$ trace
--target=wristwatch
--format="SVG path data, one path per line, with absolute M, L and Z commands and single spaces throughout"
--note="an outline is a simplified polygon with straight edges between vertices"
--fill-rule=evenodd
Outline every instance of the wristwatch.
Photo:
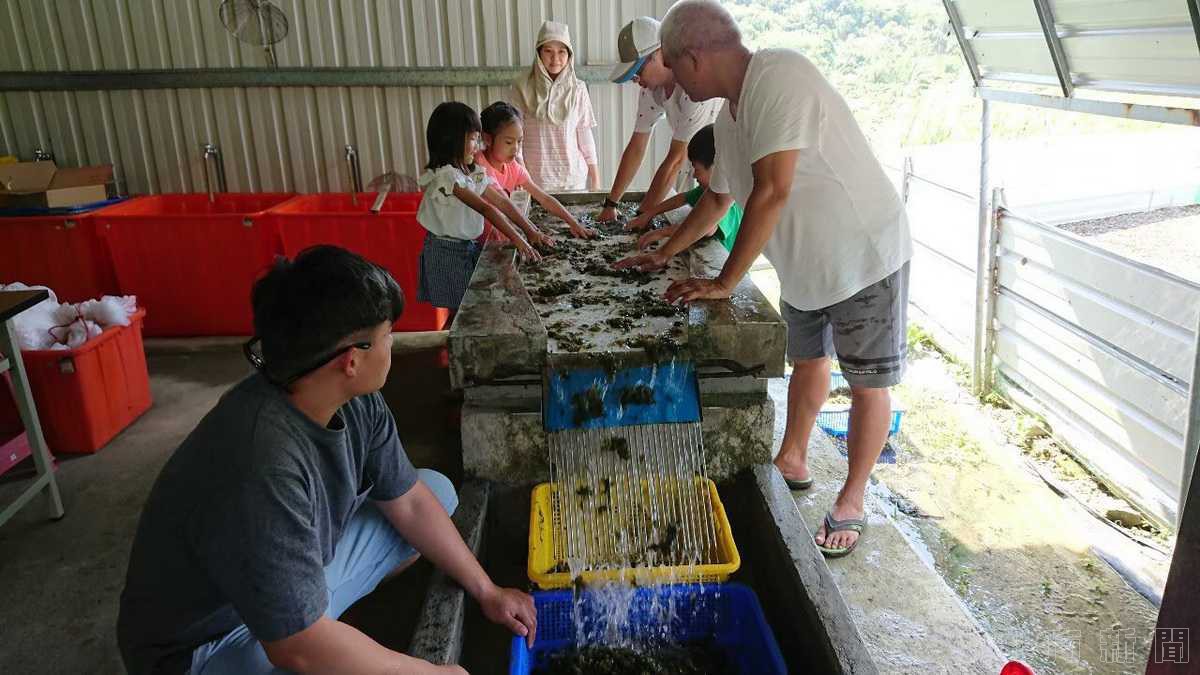
M 619 203 L 606 196 L 603 204 L 605 208 L 614 208 L 614 209 L 619 207 Z

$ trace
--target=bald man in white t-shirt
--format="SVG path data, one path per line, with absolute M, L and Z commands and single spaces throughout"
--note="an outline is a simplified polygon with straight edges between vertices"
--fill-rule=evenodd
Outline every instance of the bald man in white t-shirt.
M 685 162 L 688 142 L 696 132 L 714 121 L 719 108 L 719 101 L 693 101 L 684 89 L 676 85 L 672 72 L 663 66 L 659 37 L 659 22 L 651 17 L 638 17 L 623 28 L 618 37 L 619 62 L 611 75 L 612 81 L 618 84 L 633 81 L 641 87 L 633 132 L 623 152 L 613 184 L 598 217 L 599 221 L 612 221 L 616 216 L 616 206 L 641 165 L 653 130 L 664 117 L 671 132 L 671 142 L 667 153 L 658 167 L 641 203 L 642 210 L 656 205 L 665 199 Z
M 794 368 L 789 387 L 786 431 L 775 463 L 792 489 L 808 489 L 812 483 L 807 462 L 807 445 L 814 421 L 829 392 L 831 356 L 836 355 L 852 393 L 848 442 L 849 468 L 847 479 L 813 539 L 828 558 L 850 554 L 865 529 L 864 500 L 867 481 L 887 439 L 891 419 L 889 387 L 899 382 L 905 367 L 908 266 L 913 250 L 903 204 L 844 101 L 807 58 L 791 49 L 748 50 L 730 13 L 712 0 L 684 0 L 671 8 L 661 26 L 662 51 L 677 83 L 695 100 L 725 99 L 715 125 L 716 161 L 709 188 L 672 239 L 657 251 L 622 261 L 621 265 L 657 269 L 708 231 L 734 200 L 745 208 L 736 244 L 717 279 L 691 279 L 675 283 L 666 291 L 669 301 L 727 298 L 761 252 L 770 260 L 780 277 L 782 314 L 788 325 L 788 356 Z

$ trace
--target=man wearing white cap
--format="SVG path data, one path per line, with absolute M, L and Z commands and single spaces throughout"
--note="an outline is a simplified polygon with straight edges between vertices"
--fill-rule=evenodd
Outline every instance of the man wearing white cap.
M 665 115 L 672 134 L 670 148 L 657 170 L 641 204 L 643 208 L 658 204 L 666 197 L 686 158 L 687 144 L 695 132 L 714 121 L 719 110 L 719 101 L 695 102 L 676 84 L 672 71 L 664 67 L 659 38 L 660 22 L 650 17 L 639 17 L 623 27 L 618 37 L 619 63 L 614 69 L 610 79 L 619 84 L 632 80 L 642 87 L 634 130 L 623 152 L 615 179 L 599 216 L 600 221 L 610 221 L 616 217 L 616 206 L 641 165 L 653 128 Z

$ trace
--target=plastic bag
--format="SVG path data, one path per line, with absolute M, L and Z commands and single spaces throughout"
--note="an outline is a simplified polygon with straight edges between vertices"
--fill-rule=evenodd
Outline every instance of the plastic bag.
M 85 319 L 92 320 L 104 327 L 129 325 L 131 316 L 136 310 L 136 298 L 132 296 L 111 296 L 107 295 L 98 300 L 89 300 L 80 304 L 79 311 Z
M 137 311 L 136 296 L 107 296 L 77 304 L 59 303 L 56 294 L 49 288 L 42 286 L 31 286 L 18 282 L 6 285 L 0 284 L 0 290 L 11 291 L 42 289 L 49 291 L 49 298 L 17 315 L 14 321 L 17 343 L 22 350 L 73 349 L 83 345 L 88 340 L 101 334 L 107 326 L 129 326 L 132 315 Z

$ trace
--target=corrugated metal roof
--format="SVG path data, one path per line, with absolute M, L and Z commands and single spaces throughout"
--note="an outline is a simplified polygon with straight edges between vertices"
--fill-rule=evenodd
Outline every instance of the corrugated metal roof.
M 342 148 L 349 143 L 357 146 L 366 179 L 390 169 L 416 175 L 425 158 L 424 126 L 434 106 L 453 98 L 479 108 L 508 94 L 504 87 L 256 87 L 114 91 L 6 92 L 0 95 L 0 153 L 31 157 L 36 147 L 52 150 L 61 165 L 113 162 L 121 187 L 134 193 L 204 190 L 201 144 L 212 141 L 222 149 L 230 190 L 343 190 L 348 184 Z M 532 64 L 536 33 L 545 19 L 565 20 L 573 31 L 578 64 L 605 64 L 616 60 L 615 37 L 622 24 L 641 14 L 662 16 L 673 2 L 664 0 L 274 0 L 289 18 L 290 32 L 274 50 L 279 67 L 511 67 Z M 0 71 L 122 70 L 262 67 L 267 63 L 262 49 L 237 42 L 220 24 L 217 0 L 0 0 Z M 599 124 L 596 135 L 603 182 L 610 182 L 633 125 L 638 88 L 605 83 L 588 85 Z M 669 142 L 669 134 L 659 132 L 632 188 L 645 187 Z
M 1079 88 L 1129 93 L 1200 96 L 1200 47 L 1186 0 L 1042 0 L 1052 19 L 1052 29 L 1044 32 L 1035 1 L 1015 2 L 999 0 L 945 0 L 952 20 L 957 13 L 965 47 L 977 63 L 981 84 L 1014 83 L 1059 86 L 1059 80 L 1049 45 L 1056 39 L 1061 46 L 1070 83 Z

